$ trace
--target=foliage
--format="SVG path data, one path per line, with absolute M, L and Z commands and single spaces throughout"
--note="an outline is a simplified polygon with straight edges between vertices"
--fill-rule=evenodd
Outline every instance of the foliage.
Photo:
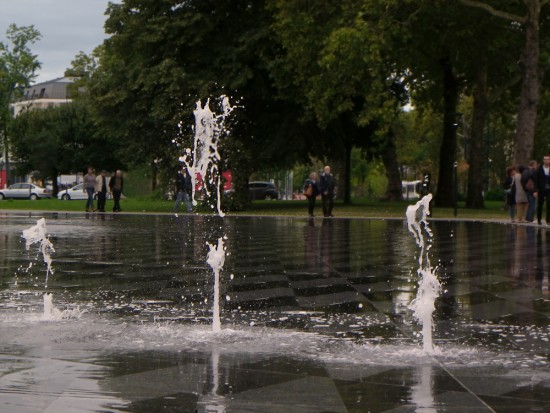
M 297 123 L 294 102 L 284 102 L 276 98 L 268 73 L 268 63 L 278 47 L 270 32 L 269 15 L 265 12 L 262 1 L 237 0 L 194 0 L 186 2 L 171 0 L 127 0 L 120 4 L 109 4 L 106 30 L 111 36 L 102 46 L 98 54 L 100 65 L 92 74 L 87 86 L 95 115 L 106 135 L 120 140 L 123 144 L 120 156 L 132 164 L 147 163 L 163 171 L 172 171 L 181 149 L 192 145 L 192 112 L 197 101 L 222 95 L 229 96 L 232 104 L 240 105 L 230 138 L 222 149 L 228 161 L 224 168 L 231 168 L 239 188 L 260 165 L 284 166 L 289 167 L 303 151 L 301 144 L 306 129 Z
M 20 173 L 39 172 L 43 178 L 50 178 L 55 182 L 58 174 L 80 171 L 84 172 L 89 164 L 98 169 L 116 170 L 122 166 L 114 156 L 116 142 L 110 142 L 100 135 L 90 117 L 86 106 L 76 103 L 72 103 L 42 110 L 30 109 L 25 111 L 16 118 L 10 128 L 13 154 L 18 161 L 17 165 Z
M 35 77 L 35 72 L 40 66 L 35 54 L 33 55 L 28 45 L 33 44 L 40 39 L 40 34 L 32 25 L 27 27 L 23 26 L 19 27 L 12 23 L 5 34 L 9 43 L 0 42 L 0 134 L 3 138 L 2 143 L 8 177 L 8 183 L 10 183 L 9 144 L 8 128 L 12 118 L 12 114 L 10 110 L 10 104 L 19 97 L 24 87 L 28 86 Z

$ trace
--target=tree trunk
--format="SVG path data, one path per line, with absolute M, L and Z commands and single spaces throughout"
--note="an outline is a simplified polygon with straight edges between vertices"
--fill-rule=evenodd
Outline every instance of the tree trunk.
M 387 141 L 383 151 L 382 152 L 382 160 L 385 167 L 386 175 L 388 181 L 388 185 L 386 191 L 386 199 L 390 201 L 402 200 L 402 191 L 401 178 L 394 139 L 394 133 L 391 127 L 387 135 Z
M 469 153 L 465 154 L 466 158 L 469 163 L 468 178 L 468 186 L 466 204 L 466 208 L 484 208 L 483 189 L 483 172 L 484 156 L 483 145 L 484 129 L 489 110 L 489 105 L 487 93 L 487 76 L 488 68 L 485 54 L 477 66 L 476 80 L 476 84 L 474 92 L 474 97 L 472 121 L 470 140 Z
M 152 161 L 151 162 L 151 187 L 152 191 L 155 191 L 157 187 L 158 170 L 158 166 L 156 164 L 154 160 Z
M 60 175 L 58 170 L 57 169 L 53 171 L 52 178 L 52 197 L 57 197 L 57 195 L 59 192 L 59 184 L 58 180 L 59 176 Z
M 437 190 L 434 201 L 436 206 L 441 207 L 453 207 L 454 191 L 453 175 L 456 159 L 456 130 L 457 126 L 456 119 L 456 111 L 458 96 L 458 82 L 454 75 L 450 58 L 446 58 L 440 61 L 443 73 L 443 96 L 444 102 L 443 137 L 440 150 L 439 169 L 439 175 L 437 185 Z
M 522 57 L 523 71 L 523 77 L 516 129 L 515 142 L 514 163 L 526 165 L 533 155 L 535 128 L 540 92 L 539 56 L 540 52 L 539 47 L 539 30 L 540 4 L 539 0 L 524 1 L 528 9 L 527 19 L 524 25 L 525 33 L 525 45 Z
M 345 156 L 344 165 L 345 169 L 344 174 L 344 205 L 351 205 L 351 160 L 352 144 L 346 140 L 345 143 Z
M 11 170 L 9 148 L 9 143 L 7 129 L 5 126 L 3 129 L 3 147 L 4 165 L 6 172 L 6 178 L 5 187 L 8 187 L 11 183 Z

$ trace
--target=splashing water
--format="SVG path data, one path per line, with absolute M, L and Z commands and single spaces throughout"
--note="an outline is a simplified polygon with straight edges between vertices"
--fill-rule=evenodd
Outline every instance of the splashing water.
M 44 310 L 43 314 L 42 319 L 46 321 L 55 321 L 67 319 L 80 319 L 83 314 L 87 312 L 86 310 L 82 310 L 78 307 L 70 309 L 60 310 L 55 307 L 53 303 L 53 294 L 49 293 L 45 293 L 43 297 L 44 305 Z
M 209 249 L 207 260 L 208 265 L 214 270 L 214 294 L 213 317 L 213 321 L 212 328 L 214 332 L 221 332 L 220 307 L 220 289 L 219 285 L 220 279 L 220 271 L 224 264 L 225 260 L 225 251 L 223 238 L 221 236 L 218 240 L 217 246 L 207 242 Z
M 414 205 L 408 206 L 406 214 L 409 231 L 414 235 L 417 244 L 420 248 L 418 274 L 420 278 L 418 285 L 417 297 L 411 302 L 410 307 L 413 311 L 414 316 L 422 326 L 423 349 L 425 353 L 432 354 L 436 351 L 433 345 L 432 335 L 433 323 L 433 313 L 435 310 L 435 300 L 439 295 L 441 287 L 440 283 L 432 269 L 428 254 L 430 246 L 426 241 L 430 240 L 433 236 L 426 218 L 430 215 L 429 204 L 432 199 L 432 195 L 428 194 Z
M 53 274 L 51 253 L 55 252 L 53 245 L 47 237 L 46 221 L 43 217 L 37 221 L 37 224 L 28 229 L 23 230 L 22 237 L 26 242 L 25 247 L 28 251 L 33 244 L 38 244 L 39 252 L 42 253 L 43 259 L 46 264 L 45 290 L 47 287 L 49 274 Z M 52 299 L 53 298 L 52 294 L 45 293 L 43 297 L 44 309 L 43 318 L 49 320 L 59 316 L 59 311 L 53 306 Z
M 218 166 L 220 160 L 220 156 L 217 145 L 221 134 L 226 131 L 225 126 L 225 120 L 234 108 L 230 105 L 229 100 L 226 96 L 222 96 L 222 114 L 216 115 L 211 111 L 209 106 L 210 100 L 208 99 L 203 108 L 200 100 L 196 104 L 196 109 L 194 110 L 195 122 L 195 130 L 193 150 L 187 148 L 184 155 L 179 158 L 179 161 L 185 164 L 192 179 L 192 199 L 193 205 L 196 205 L 195 194 L 198 187 L 198 180 L 202 180 L 202 187 L 207 195 L 210 195 L 210 187 L 214 186 L 216 193 L 216 207 L 218 215 L 222 217 L 224 216 L 221 206 L 220 179 L 221 175 Z
M 47 237 L 47 232 L 45 219 L 43 217 L 37 221 L 37 224 L 28 229 L 23 230 L 22 236 L 26 242 L 25 250 L 29 250 L 33 244 L 38 244 L 39 252 L 42 253 L 43 259 L 46 264 L 46 270 L 45 289 L 47 286 L 48 278 L 49 274 L 53 274 L 51 253 L 55 252 L 53 245 Z
M 216 209 L 219 216 L 225 217 L 221 207 L 220 179 L 221 174 L 217 166 L 221 159 L 218 149 L 219 137 L 227 131 L 225 127 L 225 121 L 234 108 L 230 105 L 229 100 L 226 96 L 221 96 L 222 114 L 216 115 L 209 109 L 210 100 L 209 98 L 203 107 L 201 101 L 197 102 L 194 112 L 195 122 L 193 150 L 187 148 L 184 155 L 178 159 L 186 166 L 192 181 L 192 203 L 196 205 L 195 193 L 198 187 L 198 179 L 202 180 L 202 189 L 210 196 L 210 188 L 214 186 L 216 193 Z M 220 307 L 220 272 L 225 260 L 225 252 L 223 239 L 219 237 L 217 246 L 206 242 L 210 249 L 207 258 L 207 262 L 214 271 L 214 289 L 213 322 L 212 327 L 214 332 L 221 332 Z

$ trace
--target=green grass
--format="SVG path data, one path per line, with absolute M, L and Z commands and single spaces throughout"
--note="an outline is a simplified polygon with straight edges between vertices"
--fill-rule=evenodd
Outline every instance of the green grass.
M 338 217 L 404 217 L 407 206 L 414 203 L 404 201 L 390 202 L 362 199 L 354 199 L 352 205 L 345 205 L 340 201 L 335 202 L 334 215 Z M 36 201 L 26 200 L 0 200 L 0 210 L 78 212 L 84 212 L 85 201 L 63 201 L 55 199 L 41 199 Z M 228 215 L 257 215 L 280 216 L 305 216 L 307 212 L 306 201 L 255 201 L 250 210 L 239 212 L 228 212 Z M 148 213 L 171 213 L 173 206 L 173 201 L 158 200 L 149 198 L 127 198 L 120 201 L 123 212 Z M 463 203 L 459 203 L 457 211 L 457 219 L 507 219 L 508 215 L 503 208 L 503 201 L 485 201 L 486 209 L 465 209 Z M 454 208 L 440 208 L 434 207 L 432 211 L 432 218 L 454 218 Z M 316 215 L 322 215 L 320 200 L 316 206 Z M 110 211 L 113 205 L 112 200 L 107 200 L 106 210 Z M 182 204 L 179 210 L 184 211 L 186 207 Z M 208 212 L 205 207 L 203 212 Z

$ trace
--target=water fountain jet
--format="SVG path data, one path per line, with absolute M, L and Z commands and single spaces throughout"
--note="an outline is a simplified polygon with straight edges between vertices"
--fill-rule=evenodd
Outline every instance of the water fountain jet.
M 408 206 L 406 214 L 409 231 L 414 235 L 417 244 L 420 248 L 418 261 L 419 265 L 417 272 L 420 277 L 418 285 L 417 297 L 411 302 L 410 307 L 413 311 L 415 319 L 422 324 L 423 351 L 428 354 L 432 354 L 437 351 L 433 344 L 432 334 L 433 326 L 433 313 L 435 310 L 435 300 L 439 296 L 441 285 L 431 265 L 428 253 L 433 235 L 426 218 L 430 215 L 429 205 L 432 199 L 432 195 L 428 194 L 415 204 Z

